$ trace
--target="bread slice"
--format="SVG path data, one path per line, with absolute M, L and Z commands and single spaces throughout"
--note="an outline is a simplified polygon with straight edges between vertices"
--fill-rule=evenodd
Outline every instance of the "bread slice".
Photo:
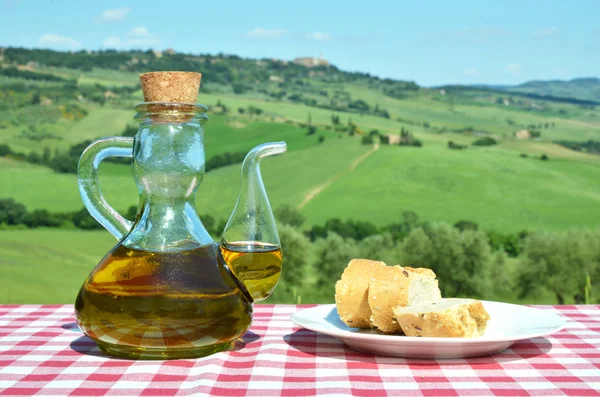
M 361 259 L 354 259 L 349 262 L 340 279 L 335 286 L 335 299 L 337 310 L 341 320 L 349 326 L 359 328 L 372 328 L 370 321 L 371 313 L 367 296 L 370 282 L 377 277 L 378 273 L 387 267 L 384 262 Z
M 431 269 L 393 266 L 382 269 L 371 281 L 368 292 L 368 303 L 372 312 L 370 319 L 371 324 L 383 332 L 387 333 L 400 332 L 401 328 L 394 315 L 393 308 L 399 306 L 403 307 L 441 300 L 441 294 L 435 274 Z
M 399 305 L 393 308 L 394 316 L 405 335 L 410 336 L 433 337 L 477 337 L 483 335 L 488 321 L 490 317 L 480 301 L 472 299 L 446 298 L 436 302 L 422 303 L 405 307 Z

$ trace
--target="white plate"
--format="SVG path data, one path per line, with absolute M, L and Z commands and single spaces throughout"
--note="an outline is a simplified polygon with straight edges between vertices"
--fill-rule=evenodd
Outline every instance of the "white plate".
M 474 338 L 409 337 L 398 335 L 385 335 L 372 330 L 361 330 L 349 327 L 341 321 L 334 304 L 317 306 L 294 313 L 291 318 L 294 323 L 301 327 L 335 337 L 354 350 L 381 355 L 411 358 L 455 358 L 479 356 L 497 353 L 506 349 L 517 341 L 545 336 L 559 331 L 565 326 L 565 319 L 550 312 L 525 306 L 489 301 L 481 301 L 490 316 L 484 336 Z

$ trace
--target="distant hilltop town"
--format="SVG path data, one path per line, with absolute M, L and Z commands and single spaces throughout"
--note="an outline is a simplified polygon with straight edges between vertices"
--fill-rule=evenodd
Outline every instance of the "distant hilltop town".
M 321 58 L 307 57 L 300 57 L 295 59 L 292 61 L 296 64 L 302 65 L 306 67 L 327 66 L 331 65 L 330 64 L 327 60 Z

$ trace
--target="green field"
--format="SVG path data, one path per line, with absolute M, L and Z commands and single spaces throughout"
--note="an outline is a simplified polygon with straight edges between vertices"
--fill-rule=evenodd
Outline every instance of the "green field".
M 37 229 L 35 230 L 16 230 L 0 232 L 0 245 L 2 277 L 0 279 L 0 303 L 73 303 L 77 293 L 85 279 L 103 256 L 116 244 L 116 240 L 107 232 L 80 232 L 72 230 L 50 229 Z
M 350 138 L 330 138 L 321 145 L 295 150 L 275 158 L 265 160 L 262 167 L 264 180 L 273 208 L 286 204 L 298 207 L 313 190 L 327 185 L 301 208 L 309 224 L 322 224 L 329 218 L 368 220 L 381 226 L 397 221 L 403 211 L 414 211 L 426 220 L 453 222 L 460 220 L 474 220 L 485 229 L 506 232 L 545 229 L 557 231 L 580 227 L 592 227 L 600 223 L 600 213 L 594 210 L 600 206 L 600 164 L 584 155 L 561 158 L 559 152 L 548 161 L 541 161 L 536 157 L 521 158 L 518 153 L 530 151 L 528 144 L 521 144 L 517 152 L 511 145 L 488 148 L 472 148 L 462 151 L 450 150 L 441 142 L 424 140 L 425 146 L 421 148 L 382 146 L 353 168 L 353 163 L 372 148 Z M 0 158 L 0 182 L 2 197 L 12 197 L 32 209 L 47 209 L 54 212 L 77 210 L 82 207 L 75 175 L 58 174 L 45 167 Z M 240 185 L 240 166 L 233 165 L 208 172 L 198 192 L 198 209 L 201 214 L 209 214 L 218 219 L 226 219 L 233 207 Z M 101 166 L 100 181 L 103 193 L 111 205 L 122 211 L 137 203 L 137 191 L 128 166 L 105 164 Z M 286 139 L 284 134 L 270 138 Z
M 600 156 L 570 150 L 556 144 L 553 140 L 600 140 L 600 111 L 598 107 L 536 100 L 539 111 L 497 103 L 504 94 L 472 94 L 450 98 L 433 89 L 420 89 L 403 99 L 391 98 L 365 83 L 332 83 L 316 81 L 311 84 L 330 93 L 340 89 L 370 105 L 389 110 L 390 117 L 338 111 L 268 97 L 265 93 L 247 92 L 236 96 L 230 89 L 201 94 L 198 101 L 209 106 L 209 120 L 205 127 L 206 159 L 228 152 L 246 152 L 259 143 L 284 140 L 288 143 L 289 153 L 263 161 L 262 173 L 272 208 L 290 204 L 306 217 L 305 230 L 333 218 L 369 221 L 381 227 L 400 220 L 403 212 L 414 211 L 421 220 L 454 223 L 463 219 L 477 223 L 482 230 L 509 233 L 539 230 L 563 231 L 600 225 Z M 84 278 L 115 242 L 107 232 L 88 232 L 65 229 L 42 229 L 34 230 L 0 229 L 0 303 L 71 302 Z M 101 137 L 120 135 L 128 125 L 134 125 L 134 104 L 142 100 L 139 90 L 119 102 L 104 104 L 69 98 L 88 113 L 78 121 L 60 118 L 49 124 L 44 119 L 58 108 L 58 102 L 45 106 L 25 103 L 22 107 L 0 107 L 0 144 L 7 144 L 17 152 L 67 151 L 72 145 Z M 0 157 L 0 198 L 11 198 L 25 205 L 29 211 L 42 208 L 53 212 L 77 211 L 83 207 L 75 174 L 60 174 L 43 165 L 36 165 L 10 157 Z M 209 214 L 218 221 L 227 219 L 235 203 L 240 185 L 240 163 L 208 171 L 197 195 L 197 210 L 202 215 Z M 100 166 L 100 183 L 104 196 L 114 208 L 122 212 L 139 201 L 130 166 L 105 163 Z M 74 80 L 79 87 L 133 87 L 137 80 L 137 73 L 94 68 L 90 73 L 63 68 L 45 68 L 44 72 Z M 421 148 L 386 145 L 363 145 L 360 140 L 372 130 L 397 134 L 405 127 L 424 144 Z M 58 83 L 2 77 L 0 82 L 52 90 Z M 541 138 L 523 141 L 513 138 L 513 133 L 530 125 L 541 125 Z M 38 140 L 23 138 L 24 125 L 36 125 L 55 137 Z M 356 135 L 334 131 L 331 115 L 338 115 L 343 126 L 351 120 L 358 128 Z M 481 135 L 493 136 L 500 143 L 489 147 L 470 146 Z M 262 110 L 262 114 L 250 116 L 237 110 L 251 106 Z M 449 150 L 448 140 L 468 146 L 465 150 Z M 219 101 L 230 109 L 228 114 L 213 111 Z M 309 136 L 304 124 L 310 121 L 317 131 Z M 513 92 L 511 98 L 530 103 Z M 539 160 L 542 154 L 549 156 L 549 161 Z M 472 132 L 459 131 L 472 126 Z M 20 99 L 30 101 L 26 93 Z

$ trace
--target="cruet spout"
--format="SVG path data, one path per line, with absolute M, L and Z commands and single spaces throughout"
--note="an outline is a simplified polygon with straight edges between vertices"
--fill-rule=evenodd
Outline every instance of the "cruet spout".
M 223 232 L 221 243 L 221 252 L 224 263 L 242 285 L 250 299 L 258 302 L 268 297 L 275 288 L 281 272 L 281 251 L 280 242 L 274 218 L 264 186 L 260 170 L 260 163 L 263 158 L 287 152 L 287 144 L 283 142 L 273 142 L 259 145 L 252 149 L 246 156 L 242 165 L 242 177 L 241 186 L 237 202 Z

